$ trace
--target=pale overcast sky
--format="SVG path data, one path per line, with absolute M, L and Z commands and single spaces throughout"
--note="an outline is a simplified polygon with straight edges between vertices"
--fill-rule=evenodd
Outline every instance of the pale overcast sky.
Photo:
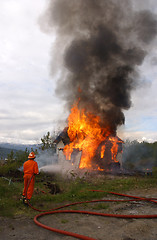
M 52 34 L 47 34 L 42 32 L 38 23 L 39 17 L 43 14 L 49 0 L 1 0 L 0 5 L 0 81 L 0 142 L 19 143 L 39 143 L 41 137 L 49 131 L 52 132 L 56 129 L 63 127 L 66 118 L 68 114 L 64 109 L 64 103 L 55 94 L 56 79 L 55 75 L 51 78 L 50 73 L 50 64 L 51 58 L 50 54 L 53 50 L 53 43 L 56 37 Z M 125 125 L 118 130 L 119 136 L 124 140 L 127 138 L 140 140 L 157 141 L 157 99 L 156 95 L 157 85 L 157 49 L 154 42 L 154 49 L 147 57 L 144 63 L 140 69 L 141 77 L 141 81 L 145 83 L 137 88 L 132 94 L 132 108 L 125 112 L 126 121 Z M 150 1 L 137 0 L 135 3 L 139 7 L 148 8 L 155 12 L 156 11 L 156 0 Z

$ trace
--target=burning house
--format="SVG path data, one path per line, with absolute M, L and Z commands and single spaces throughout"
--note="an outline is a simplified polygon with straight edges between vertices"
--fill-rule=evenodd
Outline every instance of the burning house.
M 83 139 L 81 140 L 80 147 L 78 141 L 78 135 L 77 138 L 77 148 L 76 146 L 73 148 L 69 148 L 72 143 L 71 141 L 70 143 L 70 138 L 68 135 L 68 128 L 65 128 L 55 140 L 54 142 L 56 145 L 56 151 L 58 158 L 58 163 L 64 171 L 65 170 L 75 170 L 80 169 L 93 170 L 109 172 L 112 171 L 118 171 L 122 168 L 122 164 L 121 160 L 122 156 L 122 145 L 123 141 L 119 138 L 116 136 L 109 136 L 100 143 L 96 144 L 96 138 L 94 142 L 97 146 L 92 146 L 93 142 L 91 138 L 91 141 L 87 144 L 91 144 L 90 148 L 85 149 L 83 148 L 87 146 L 86 145 L 83 147 L 84 144 L 82 143 Z M 93 137 L 97 138 L 97 136 Z
M 151 49 L 151 45 L 157 34 L 157 22 L 156 15 L 150 11 L 145 9 L 137 10 L 133 1 L 127 0 L 60 0 L 51 0 L 41 23 L 42 27 L 49 32 L 55 33 L 55 49 L 52 54 L 51 71 L 52 76 L 58 76 L 58 80 L 56 89 L 56 93 L 65 103 L 65 108 L 70 113 L 68 119 L 68 128 L 60 135 L 56 141 L 57 145 L 57 152 L 59 156 L 59 161 L 66 161 L 69 166 L 73 164 L 77 168 L 100 169 L 98 170 L 110 169 L 119 162 L 117 159 L 118 154 L 121 150 L 122 142 L 117 136 L 117 128 L 125 123 L 124 110 L 128 110 L 132 106 L 131 97 L 131 93 L 136 87 L 140 80 L 139 67 L 143 62 Z M 59 75 L 56 74 L 56 70 L 59 70 Z M 66 135 L 65 139 L 62 135 Z

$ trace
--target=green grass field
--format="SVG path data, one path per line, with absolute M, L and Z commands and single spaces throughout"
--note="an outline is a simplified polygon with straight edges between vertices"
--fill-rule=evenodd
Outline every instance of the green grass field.
M 43 209 L 52 209 L 58 206 L 69 203 L 81 201 L 85 201 L 95 199 L 101 199 L 108 193 L 100 192 L 93 192 L 88 190 L 95 190 L 112 191 L 120 193 L 124 193 L 130 190 L 137 189 L 148 189 L 157 187 L 157 178 L 152 176 L 109 176 L 105 175 L 80 178 L 78 177 L 70 179 L 65 179 L 58 175 L 53 176 L 42 174 L 36 177 L 35 190 L 33 196 L 31 200 L 32 205 L 38 208 Z M 23 179 L 21 178 L 7 179 L 0 176 L 0 216 L 4 216 L 11 217 L 18 215 L 34 216 L 34 211 L 30 208 L 24 205 L 21 199 L 21 195 L 23 188 Z M 60 189 L 60 193 L 56 194 L 49 194 L 50 189 L 45 185 L 47 182 L 54 183 L 58 185 Z M 104 209 L 109 206 L 105 204 L 100 203 L 96 206 L 90 208 L 93 209 Z

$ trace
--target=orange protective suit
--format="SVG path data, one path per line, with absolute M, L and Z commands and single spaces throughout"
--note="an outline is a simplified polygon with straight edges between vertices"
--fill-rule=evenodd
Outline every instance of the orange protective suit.
M 31 199 L 34 189 L 35 177 L 34 175 L 32 178 L 33 173 L 34 174 L 38 174 L 39 173 L 38 166 L 37 162 L 32 159 L 30 159 L 26 161 L 23 166 L 24 176 L 24 185 L 23 196 L 27 197 L 28 201 L 29 200 Z M 32 177 L 31 182 L 30 183 L 28 189 L 28 191 L 27 188 L 27 187 L 31 177 Z M 26 195 L 26 190 L 27 190 L 27 196 Z

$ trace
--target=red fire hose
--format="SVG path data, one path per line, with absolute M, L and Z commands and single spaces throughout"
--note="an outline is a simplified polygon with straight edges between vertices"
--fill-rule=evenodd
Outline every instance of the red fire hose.
M 71 236 L 79 239 L 86 240 L 96 240 L 96 239 L 86 236 L 58 229 L 47 226 L 39 222 L 38 219 L 42 217 L 43 216 L 52 214 L 63 213 L 72 213 L 93 215 L 106 217 L 125 218 L 138 218 L 136 219 L 143 218 L 151 219 L 153 218 L 157 218 L 157 214 L 147 215 L 135 215 L 115 214 L 110 214 L 87 211 L 69 210 L 59 210 L 59 209 L 75 205 L 85 203 L 105 202 L 121 202 L 142 201 L 146 201 L 154 203 L 157 203 L 157 198 L 148 198 L 140 197 L 129 195 L 112 192 L 108 192 L 101 190 L 91 190 L 89 191 L 103 192 L 115 195 L 120 196 L 131 198 L 132 199 L 126 200 L 107 200 L 109 199 L 101 200 L 95 200 L 89 201 L 77 202 L 69 204 L 64 205 L 57 208 L 48 210 L 44 210 L 38 209 L 34 207 L 28 202 L 28 205 L 33 209 L 39 212 L 44 212 L 39 214 L 34 217 L 34 222 L 39 226 L 48 230 L 65 235 Z M 27 197 L 27 190 L 26 191 L 26 199 Z M 27 187 L 28 190 L 29 183 Z M 31 181 L 32 177 L 30 180 Z

